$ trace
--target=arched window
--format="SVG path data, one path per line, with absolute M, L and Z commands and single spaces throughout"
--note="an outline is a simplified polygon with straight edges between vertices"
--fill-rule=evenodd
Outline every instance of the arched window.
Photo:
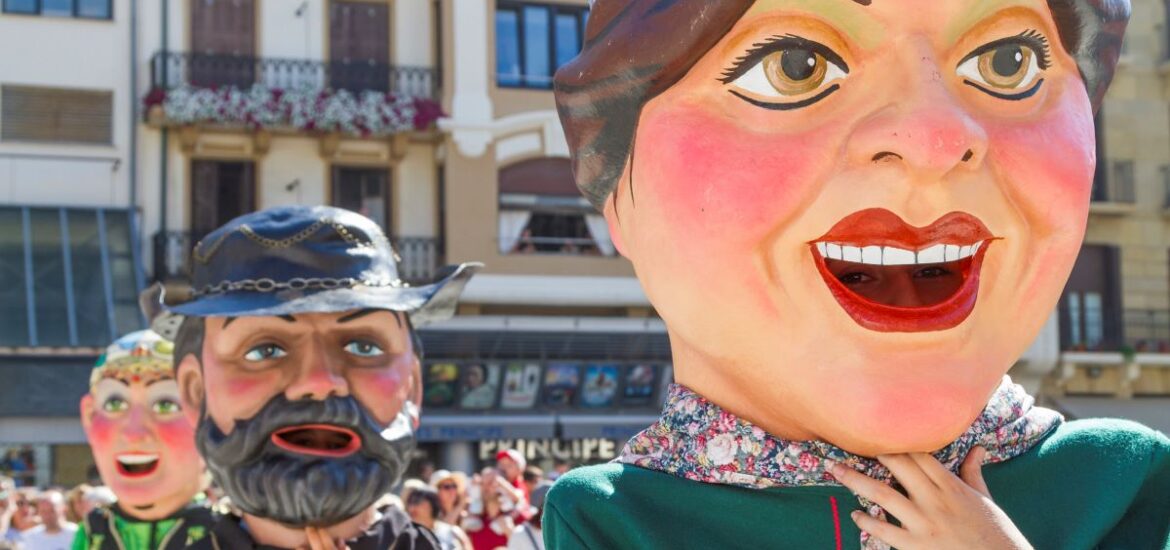
M 509 165 L 499 171 L 499 250 L 501 254 L 540 254 L 611 255 L 615 253 L 604 218 L 581 196 L 575 184 L 569 160 L 561 158 L 540 158 Z

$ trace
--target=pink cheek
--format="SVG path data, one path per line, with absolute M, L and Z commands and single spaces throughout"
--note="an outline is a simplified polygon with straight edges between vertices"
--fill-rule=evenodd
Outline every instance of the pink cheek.
M 765 121 L 784 118 L 761 110 L 757 120 L 736 120 L 725 114 L 707 112 L 705 107 L 682 104 L 678 107 L 647 112 L 639 127 L 633 186 L 634 208 L 647 211 L 636 216 L 643 245 L 634 253 L 638 264 L 653 264 L 676 279 L 681 272 L 687 280 L 735 287 L 743 298 L 758 305 L 771 304 L 774 283 L 760 276 L 761 253 L 771 248 L 772 241 L 814 200 L 829 172 L 835 168 L 843 125 L 829 120 L 801 132 L 768 131 Z
M 88 438 L 90 444 L 96 454 L 104 454 L 112 451 L 113 445 L 119 431 L 119 423 L 110 419 L 100 412 L 96 412 L 93 416 L 89 433 Z
M 156 427 L 160 440 L 164 447 L 174 452 L 185 454 L 195 452 L 194 437 L 194 430 L 186 420 L 185 418 L 180 417 L 163 422 L 159 422 Z
M 377 369 L 355 370 L 349 375 L 351 387 L 358 401 L 370 411 L 378 421 L 387 424 L 397 415 L 404 399 L 407 380 L 403 373 L 410 372 L 409 360 L 396 361 L 391 367 Z
M 1010 192 L 1021 203 L 1020 208 L 1029 223 L 1036 227 L 1059 230 L 1071 223 L 1082 224 L 1087 216 L 1093 178 L 1095 149 L 1093 124 L 1089 115 L 1062 104 L 1049 116 L 1027 125 L 989 125 L 988 129 L 991 146 L 988 159 L 1001 173 L 1001 180 L 1008 182 Z

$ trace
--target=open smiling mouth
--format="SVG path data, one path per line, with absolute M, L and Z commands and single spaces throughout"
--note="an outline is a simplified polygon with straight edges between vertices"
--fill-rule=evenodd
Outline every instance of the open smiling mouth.
M 115 456 L 115 460 L 119 473 L 125 477 L 134 478 L 146 477 L 152 474 L 158 469 L 159 461 L 159 455 L 148 453 L 128 453 Z
M 271 439 L 274 444 L 287 451 L 294 453 L 320 457 L 337 458 L 348 456 L 360 450 L 362 444 L 361 439 L 354 431 L 336 426 L 321 424 L 311 424 L 283 428 L 273 432 Z
M 979 290 L 981 269 L 987 250 L 996 239 L 981 221 L 966 213 L 950 213 L 925 228 L 914 228 L 888 209 L 869 209 L 847 216 L 822 237 L 810 243 L 819 270 L 834 297 L 846 312 L 862 327 L 878 332 L 926 332 L 947 330 L 961 324 L 974 310 Z

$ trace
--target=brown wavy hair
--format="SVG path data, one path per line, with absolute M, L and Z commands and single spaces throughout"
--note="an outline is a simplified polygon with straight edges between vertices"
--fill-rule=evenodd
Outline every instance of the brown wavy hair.
M 569 146 L 576 182 L 583 193 L 599 210 L 616 185 L 633 150 L 638 119 L 645 104 L 681 80 L 696 63 L 727 34 L 753 4 L 755 0 L 593 0 L 581 55 L 557 71 L 554 81 L 555 98 Z M 1130 0 L 1048 0 L 1063 46 L 1075 60 L 1096 112 L 1112 79 L 1130 12 Z M 871 0 L 854 0 L 867 6 Z

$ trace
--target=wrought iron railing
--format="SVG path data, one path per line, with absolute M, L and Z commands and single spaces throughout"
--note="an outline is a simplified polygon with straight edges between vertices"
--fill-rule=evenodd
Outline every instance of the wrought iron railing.
M 235 87 L 245 90 L 258 83 L 272 89 L 346 90 L 357 93 L 368 90 L 386 92 L 433 99 L 437 98 L 438 73 L 433 68 L 382 64 L 356 61 L 350 62 L 278 58 L 262 58 L 243 56 L 178 52 L 157 52 L 151 59 L 151 82 L 154 89 L 166 90 L 186 85 L 209 88 Z
M 399 237 L 392 240 L 394 248 L 400 258 L 398 265 L 399 275 L 406 282 L 416 284 L 432 282 L 442 261 L 437 239 L 428 237 Z M 175 280 L 189 279 L 191 250 L 195 243 L 191 232 L 181 231 L 156 232 L 154 239 L 154 279 L 158 281 Z
M 1144 353 L 1170 353 L 1170 310 L 1146 309 L 1127 309 L 1122 312 L 1111 314 L 1106 313 L 1098 322 L 1102 324 L 1094 332 L 1098 333 L 1099 339 L 1090 342 L 1086 337 L 1078 341 L 1071 341 L 1068 331 L 1062 331 L 1062 349 L 1069 351 L 1126 351 Z

